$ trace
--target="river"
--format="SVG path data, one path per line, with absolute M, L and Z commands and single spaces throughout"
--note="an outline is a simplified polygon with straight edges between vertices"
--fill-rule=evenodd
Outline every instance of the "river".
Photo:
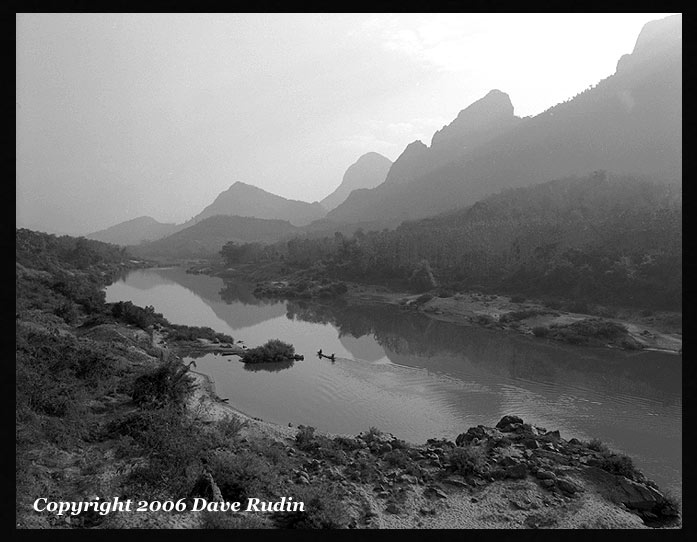
M 327 432 L 354 435 L 373 426 L 413 443 L 424 443 L 429 437 L 453 439 L 472 425 L 494 425 L 504 414 L 515 414 L 536 425 L 559 430 L 564 438 L 600 439 L 611 448 L 628 455 L 647 476 L 680 497 L 682 493 L 682 359 L 678 356 L 654 352 L 633 352 L 572 346 L 515 334 L 441 322 L 391 306 L 353 306 L 337 301 L 323 303 L 256 299 L 251 285 L 238 282 L 226 283 L 221 278 L 186 274 L 182 268 L 135 270 L 106 288 L 107 302 L 130 300 L 140 306 L 152 305 L 172 323 L 211 327 L 253 347 L 275 338 L 291 343 L 306 359 L 294 363 L 246 366 L 235 356 L 207 355 L 196 359 L 197 370 L 213 378 L 217 394 L 247 414 L 278 424 L 310 425 Z M 337 355 L 335 362 L 315 356 L 318 349 Z

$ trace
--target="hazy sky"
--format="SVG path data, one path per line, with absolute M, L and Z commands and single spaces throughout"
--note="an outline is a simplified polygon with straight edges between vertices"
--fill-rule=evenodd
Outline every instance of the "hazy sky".
M 198 213 L 221 192 L 240 180 L 288 198 L 312 201 L 323 199 L 338 186 L 346 168 L 365 152 L 376 151 L 395 161 L 406 145 L 417 138 L 429 145 L 434 132 L 454 119 L 460 111 L 495 87 L 509 94 L 518 116 L 535 115 L 614 73 L 618 57 L 631 51 L 643 24 L 669 14 L 18 14 L 16 40 L 16 113 L 17 225 L 51 232 L 85 234 L 144 214 L 167 222 L 181 222 Z

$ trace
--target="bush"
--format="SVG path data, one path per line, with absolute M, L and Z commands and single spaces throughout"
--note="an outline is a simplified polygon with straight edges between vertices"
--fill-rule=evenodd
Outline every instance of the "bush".
M 234 501 L 242 501 L 252 497 L 260 498 L 273 494 L 278 485 L 276 470 L 272 468 L 269 462 L 255 453 L 245 450 L 236 454 L 228 451 L 222 451 L 215 454 L 209 461 L 210 472 L 218 486 L 225 500 Z
M 315 427 L 310 426 L 298 425 L 298 431 L 295 437 L 295 441 L 299 449 L 306 451 L 312 449 L 316 447 L 314 440 Z
M 113 422 L 107 428 L 108 434 L 130 438 L 148 457 L 147 463 L 134 469 L 128 478 L 128 482 L 135 486 L 134 490 L 140 493 L 162 494 L 179 497 L 188 493 L 202 473 L 204 459 L 212 443 L 198 424 L 194 423 L 177 408 L 165 408 L 156 410 L 141 410 Z
M 112 315 L 116 318 L 128 324 L 132 324 L 137 326 L 146 331 L 153 323 L 167 323 L 161 313 L 156 313 L 152 306 L 147 306 L 144 308 L 139 307 L 128 301 L 114 303 L 111 310 Z
M 639 472 L 634 465 L 632 459 L 627 456 L 619 454 L 612 454 L 602 458 L 597 465 L 600 468 L 610 473 L 623 476 L 632 479 L 636 479 L 639 474 Z
M 204 327 L 170 324 L 171 331 L 168 336 L 169 339 L 175 341 L 194 341 L 200 338 L 227 343 L 234 343 L 234 338 L 226 334 L 215 332 L 211 327 Z
M 155 369 L 140 376 L 133 383 L 132 400 L 140 407 L 159 408 L 169 406 L 180 406 L 194 389 L 194 384 L 188 372 L 188 368 L 177 361 L 172 362 L 165 362 Z
M 451 465 L 457 473 L 464 475 L 470 475 L 480 472 L 484 464 L 484 455 L 481 449 L 473 446 L 459 446 L 452 449 L 448 455 L 448 459 Z
M 587 447 L 590 449 L 598 452 L 609 453 L 609 448 L 600 440 L 595 438 L 588 442 Z
M 244 363 L 261 363 L 280 362 L 294 360 L 295 352 L 294 346 L 276 339 L 273 339 L 268 341 L 262 346 L 247 350 L 241 360 Z
M 338 529 L 347 527 L 348 519 L 344 500 L 335 488 L 318 487 L 300 490 L 294 500 L 304 503 L 304 511 L 276 513 L 272 516 L 278 527 L 290 529 Z

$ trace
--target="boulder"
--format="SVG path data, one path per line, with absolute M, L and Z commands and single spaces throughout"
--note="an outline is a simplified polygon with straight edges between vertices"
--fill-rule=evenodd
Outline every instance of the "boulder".
M 496 428 L 503 432 L 510 432 L 515 431 L 521 428 L 524 422 L 520 417 L 512 415 L 506 415 L 497 423 Z
M 558 478 L 557 481 L 557 487 L 564 492 L 568 494 L 574 494 L 581 491 L 581 487 L 572 481 L 566 478 Z

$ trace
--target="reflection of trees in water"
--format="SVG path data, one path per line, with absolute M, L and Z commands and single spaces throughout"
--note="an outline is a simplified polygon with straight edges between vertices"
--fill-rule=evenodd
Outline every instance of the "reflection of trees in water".
M 278 300 L 270 299 L 261 299 L 254 296 L 253 291 L 254 285 L 237 282 L 225 282 L 223 287 L 219 292 L 219 296 L 225 303 L 230 304 L 237 302 L 241 303 L 244 305 L 266 305 L 278 303 Z
M 509 378 L 551 383 L 558 382 L 572 383 L 587 389 L 601 389 L 609 393 L 632 394 L 664 400 L 667 394 L 675 401 L 679 401 L 681 392 L 681 361 L 675 356 L 656 353 L 629 353 L 617 350 L 577 347 L 533 339 L 512 333 L 459 325 L 435 320 L 417 312 L 410 312 L 390 305 L 348 306 L 288 301 L 288 318 L 336 326 L 341 336 L 348 335 L 358 338 L 365 335 L 373 337 L 392 361 L 407 356 L 433 358 L 428 366 L 444 364 L 454 368 L 464 356 L 473 364 L 493 374 L 499 374 Z
M 264 371 L 271 372 L 279 372 L 283 370 L 288 369 L 294 365 L 294 361 L 283 361 L 285 362 L 263 363 L 247 363 L 243 364 L 244 370 L 254 372 Z

